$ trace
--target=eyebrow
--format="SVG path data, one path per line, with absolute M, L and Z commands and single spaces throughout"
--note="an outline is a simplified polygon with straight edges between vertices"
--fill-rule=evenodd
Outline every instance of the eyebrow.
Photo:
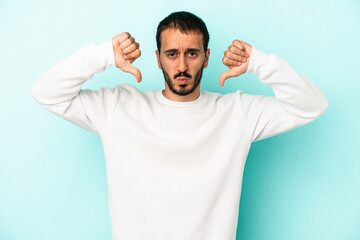
M 187 48 L 186 51 L 187 52 L 191 51 L 194 52 L 200 52 L 200 49 L 194 48 Z M 164 53 L 178 52 L 179 50 L 174 48 L 173 49 L 169 49 L 164 51 Z

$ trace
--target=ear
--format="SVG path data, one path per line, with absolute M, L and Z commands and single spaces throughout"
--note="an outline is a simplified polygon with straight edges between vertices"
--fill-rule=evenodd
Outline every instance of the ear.
M 205 69 L 208 65 L 209 58 L 210 54 L 210 49 L 207 49 L 205 53 L 205 61 L 203 69 L 204 68 Z
M 155 53 L 156 53 L 158 65 L 159 69 L 163 69 L 161 68 L 160 59 L 160 55 L 158 50 L 156 50 Z

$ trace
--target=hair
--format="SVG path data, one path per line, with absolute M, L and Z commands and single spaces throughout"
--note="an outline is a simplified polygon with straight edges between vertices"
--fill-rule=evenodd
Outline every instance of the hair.
M 158 51 L 160 51 L 161 45 L 161 33 L 165 30 L 170 28 L 177 29 L 186 34 L 190 32 L 195 32 L 203 35 L 203 43 L 204 51 L 206 51 L 208 47 L 209 38 L 209 34 L 206 26 L 203 20 L 193 14 L 189 12 L 183 11 L 174 12 L 169 15 L 160 22 L 157 28 L 156 38 L 157 46 Z

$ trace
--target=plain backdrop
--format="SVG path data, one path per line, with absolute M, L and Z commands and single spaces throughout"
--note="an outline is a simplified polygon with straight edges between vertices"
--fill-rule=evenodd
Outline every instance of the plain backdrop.
M 71 55 L 81 47 L 92 42 L 99 44 L 122 32 L 129 31 L 140 44 L 142 55 L 134 64 L 142 71 L 143 82 L 138 84 L 133 76 L 114 67 L 109 68 L 84 84 L 83 88 L 97 89 L 127 83 L 137 87 L 141 91 L 164 89 L 163 73 L 157 68 L 155 34 L 158 23 L 173 11 L 185 10 L 193 12 L 206 22 L 210 35 L 210 60 L 208 68 L 204 70 L 201 89 L 226 94 L 240 89 L 246 93 L 273 96 L 272 88 L 259 82 L 256 75 L 248 74 L 227 80 L 223 89 L 219 85 L 219 76 L 226 68 L 221 61 L 224 52 L 234 39 L 240 39 L 267 53 L 274 53 L 286 60 L 297 71 L 305 75 L 321 89 L 328 98 L 330 106 L 326 113 L 312 123 L 291 131 L 253 144 L 246 163 L 241 198 L 237 239 L 242 240 L 360 240 L 360 148 L 359 144 L 360 38 L 360 2 L 356 0 L 335 1 L 331 0 L 313 0 L 291 1 L 287 0 L 191 1 L 173 1 L 47 0 L 28 1 L 22 0 L 0 0 L 0 110 L 0 240 L 80 240 L 111 239 L 111 234 L 104 155 L 100 137 L 76 126 L 43 109 L 31 96 L 30 89 L 36 78 L 61 60 Z

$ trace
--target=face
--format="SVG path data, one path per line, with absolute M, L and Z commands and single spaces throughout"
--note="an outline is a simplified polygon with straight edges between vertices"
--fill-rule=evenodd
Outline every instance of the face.
M 209 48 L 206 52 L 203 48 L 203 39 L 202 35 L 194 32 L 190 32 L 187 34 L 181 33 L 179 29 L 165 29 L 161 34 L 161 47 L 160 52 L 156 51 L 159 68 L 163 71 L 166 85 L 164 95 L 170 98 L 179 99 L 179 96 L 186 96 L 188 100 L 189 98 L 198 98 L 200 90 L 200 83 L 203 69 L 207 67 L 210 52 Z

